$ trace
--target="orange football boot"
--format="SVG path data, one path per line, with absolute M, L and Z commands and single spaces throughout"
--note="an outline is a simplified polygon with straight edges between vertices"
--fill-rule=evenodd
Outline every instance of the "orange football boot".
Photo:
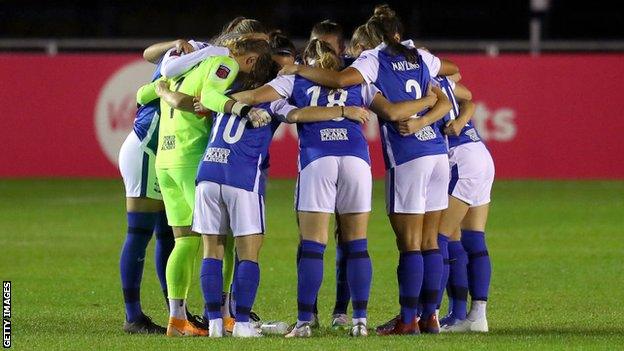
M 170 337 L 176 337 L 199 336 L 208 336 L 208 330 L 202 329 L 196 327 L 186 319 L 179 319 L 170 317 L 168 324 L 167 329 L 166 335 Z

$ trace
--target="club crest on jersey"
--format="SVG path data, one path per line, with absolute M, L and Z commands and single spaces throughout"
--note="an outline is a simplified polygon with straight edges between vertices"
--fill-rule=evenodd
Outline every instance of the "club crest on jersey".
M 217 78 L 218 77 L 222 79 L 226 79 L 230 73 L 230 69 L 224 65 L 220 65 L 216 71 Z

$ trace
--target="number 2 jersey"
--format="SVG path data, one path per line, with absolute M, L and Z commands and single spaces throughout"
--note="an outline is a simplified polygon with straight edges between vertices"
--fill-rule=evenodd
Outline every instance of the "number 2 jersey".
M 235 115 L 219 113 L 213 116 L 213 126 L 209 141 L 199 167 L 197 178 L 197 182 L 206 181 L 227 185 L 264 195 L 266 180 L 266 171 L 269 166 L 269 147 L 274 133 L 280 124 L 294 107 L 284 99 L 273 102 L 261 104 L 255 107 L 265 109 L 272 117 L 272 121 L 268 125 L 258 128 L 252 128 L 248 120 Z
M 443 119 L 438 122 L 443 121 L 439 127 L 444 128 L 444 124 L 450 120 L 454 120 L 459 116 L 460 112 L 459 106 L 454 94 L 455 82 L 444 76 L 438 76 L 434 78 L 435 85 L 438 85 L 449 99 L 453 107 Z M 448 144 L 449 148 L 468 143 L 481 141 L 481 139 L 471 120 L 462 128 L 459 136 L 447 136 Z
M 421 98 L 428 90 L 431 78 L 438 74 L 441 64 L 440 59 L 424 50 L 414 48 L 414 43 L 410 40 L 402 43 L 406 47 L 414 50 L 417 55 L 417 59 L 415 63 L 408 62 L 403 55 L 395 54 L 383 43 L 374 49 L 364 51 L 351 66 L 359 71 L 368 84 L 374 84 L 390 102 L 399 102 Z M 426 127 L 409 136 L 402 136 L 391 122 L 380 119 L 379 122 L 385 165 L 389 169 L 419 157 L 447 153 L 447 148 L 444 136 L 440 130 L 434 124 Z M 423 116 L 426 110 L 417 115 Z
M 368 144 L 364 134 L 362 124 L 343 117 L 327 121 L 297 124 L 299 143 L 299 170 L 303 169 L 310 163 L 319 158 L 327 156 L 353 156 L 361 158 L 370 165 L 370 160 Z M 272 87 L 282 96 L 289 99 L 290 103 L 298 107 L 317 106 L 329 107 L 336 106 L 353 106 L 368 107 L 378 91 L 375 87 L 367 84 L 350 86 L 342 89 L 331 89 L 320 86 L 300 76 L 291 75 L 277 77 L 268 84 Z

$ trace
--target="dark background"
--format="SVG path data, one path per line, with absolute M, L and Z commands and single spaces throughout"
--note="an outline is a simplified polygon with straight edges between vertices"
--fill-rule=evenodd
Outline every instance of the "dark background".
M 327 18 L 335 20 L 344 26 L 348 37 L 353 29 L 369 17 L 375 4 L 381 1 L 292 1 L 288 0 L 264 1 L 114 1 L 99 0 L 81 1 L 27 1 L 0 1 L 0 38 L 157 38 L 186 37 L 207 38 L 217 33 L 226 22 L 238 15 L 256 18 L 264 22 L 269 28 L 279 28 L 295 38 L 306 38 L 313 23 Z M 470 1 L 430 0 L 425 1 L 388 1 L 400 15 L 406 27 L 406 35 L 417 39 L 529 39 L 530 0 Z M 550 12 L 541 15 L 545 25 L 542 39 L 624 39 L 624 13 L 618 9 L 623 5 L 617 1 L 588 1 L 552 0 Z

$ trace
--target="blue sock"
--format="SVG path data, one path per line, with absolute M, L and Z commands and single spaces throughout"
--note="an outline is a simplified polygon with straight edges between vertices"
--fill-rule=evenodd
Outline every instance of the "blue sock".
M 297 290 L 298 296 L 298 321 L 311 321 L 313 317 L 314 307 L 323 278 L 323 257 L 326 245 L 317 242 L 306 240 L 301 240 L 301 249 L 300 260 L 298 266 L 298 286 Z
M 223 261 L 218 259 L 210 258 L 203 258 L 200 275 L 201 285 L 205 303 L 205 310 L 204 315 L 210 319 L 215 319 L 222 318 L 221 308 L 223 284 L 223 273 L 222 269 L 223 265 Z
M 233 274 L 234 280 L 233 278 L 230 290 L 230 297 L 229 312 L 231 317 L 236 318 L 236 308 L 237 284 L 236 276 L 237 276 L 240 261 L 237 253 L 235 249 L 235 257 Z
M 370 291 L 372 276 L 372 266 L 367 247 L 367 239 L 361 239 L 347 242 L 347 272 L 348 286 L 353 297 L 352 306 L 353 304 L 353 318 L 367 318 L 367 307 Z
M 470 294 L 473 300 L 483 301 L 487 301 L 491 275 L 491 264 L 485 240 L 485 232 L 462 230 L 461 242 L 468 255 L 468 277 Z
M 468 277 L 467 267 L 468 257 L 460 241 L 450 241 L 448 246 L 450 266 L 449 283 L 449 300 L 452 302 L 449 307 L 454 318 L 461 319 L 465 319 L 467 311 Z
M 434 313 L 437 306 L 443 269 L 443 258 L 438 249 L 434 249 L 432 250 L 427 250 L 422 252 L 424 271 L 424 275 L 422 287 L 420 295 L 420 299 L 422 306 L 422 313 L 421 318 L 426 320 Z
M 156 213 L 132 212 L 127 212 L 127 219 L 128 225 L 126 238 L 121 252 L 120 265 L 121 280 L 125 305 L 126 317 L 127 321 L 132 322 L 136 321 L 143 315 L 140 302 L 140 288 L 146 252 L 146 248 L 151 238 L 154 227 L 156 217 Z
M 399 263 L 397 269 L 397 274 L 399 289 L 399 300 L 401 308 L 400 316 L 404 323 L 410 323 L 416 318 L 416 310 L 418 306 L 419 294 L 423 280 L 423 258 L 420 251 L 408 251 L 400 253 Z
M 247 260 L 241 260 L 238 265 L 237 274 L 235 278 L 237 286 L 236 307 L 236 322 L 249 322 L 249 316 L 255 300 L 258 287 L 259 286 L 260 272 L 258 263 Z
M 333 314 L 346 314 L 349 302 L 351 297 L 347 274 L 348 250 L 348 243 L 338 243 L 336 246 L 336 299 Z
M 166 213 L 163 211 L 157 214 L 156 222 L 154 230 L 156 238 L 155 247 L 155 265 L 157 274 L 165 299 L 168 308 L 166 277 L 166 267 L 169 256 L 175 244 L 172 228 L 168 225 L 167 220 Z
M 443 263 L 443 268 L 440 286 L 440 290 L 437 303 L 437 307 L 439 310 L 443 299 L 444 293 L 447 286 L 449 275 L 449 261 L 448 242 L 448 237 L 442 234 L 438 234 L 438 240 L 437 240 L 440 253 L 442 255 Z
M 301 251 L 302 247 L 301 240 L 298 245 L 297 254 L 297 260 L 296 258 L 297 268 L 301 259 Z M 314 314 L 318 314 L 318 299 L 315 299 L 313 306 L 313 312 Z

